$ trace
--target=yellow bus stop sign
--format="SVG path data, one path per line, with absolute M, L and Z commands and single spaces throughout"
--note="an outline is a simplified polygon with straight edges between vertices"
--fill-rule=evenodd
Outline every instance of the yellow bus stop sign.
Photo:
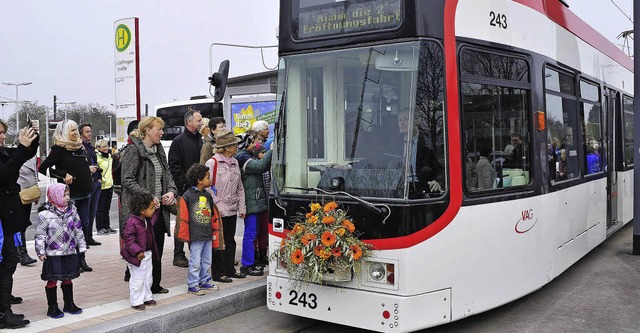
M 130 43 L 131 39 L 131 33 L 129 29 L 126 25 L 122 24 L 119 24 L 116 30 L 115 37 L 115 45 L 118 52 L 122 52 L 126 50 L 128 47 Z

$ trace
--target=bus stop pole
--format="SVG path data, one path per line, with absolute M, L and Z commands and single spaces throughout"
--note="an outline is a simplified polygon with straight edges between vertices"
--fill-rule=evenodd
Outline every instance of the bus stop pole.
M 640 163 L 640 118 L 636 120 L 635 114 L 640 115 L 640 74 L 636 72 L 640 67 L 640 58 L 635 56 L 635 50 L 640 49 L 640 42 L 635 33 L 636 32 L 640 31 L 640 23 L 638 23 L 640 19 L 640 7 L 637 2 L 633 7 L 634 27 L 634 46 L 633 50 L 634 56 L 634 138 L 634 165 L 636 160 Z M 640 254 L 640 164 L 634 168 L 634 192 L 633 190 L 634 197 L 633 212 L 634 216 L 633 225 L 633 245 L 632 254 L 636 255 Z

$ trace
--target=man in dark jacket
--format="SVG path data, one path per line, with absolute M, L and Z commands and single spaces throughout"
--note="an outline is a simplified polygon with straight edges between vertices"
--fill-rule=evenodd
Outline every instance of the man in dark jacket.
M 83 150 L 83 154 L 89 162 L 91 174 L 92 186 L 92 191 L 89 198 L 85 199 L 89 201 L 87 205 L 76 205 L 80 216 L 88 216 L 88 221 L 82 221 L 85 238 L 87 245 L 94 246 L 101 245 L 101 243 L 94 240 L 92 232 L 97 209 L 98 202 L 101 191 L 102 170 L 98 168 L 97 158 L 95 150 L 91 143 L 92 137 L 92 125 L 87 123 L 79 125 L 79 132 L 82 140 Z M 85 208 L 88 208 L 88 213 L 80 211 Z
M 184 120 L 185 122 L 185 130 L 172 141 L 168 155 L 169 170 L 173 178 L 178 191 L 178 195 L 182 196 L 189 186 L 186 177 L 187 170 L 194 164 L 199 163 L 201 149 L 203 144 L 199 130 L 202 124 L 202 117 L 199 111 L 188 110 L 185 114 Z M 188 261 L 186 258 L 184 250 L 184 243 L 179 241 L 174 236 L 174 256 L 173 265 L 180 267 L 188 267 Z

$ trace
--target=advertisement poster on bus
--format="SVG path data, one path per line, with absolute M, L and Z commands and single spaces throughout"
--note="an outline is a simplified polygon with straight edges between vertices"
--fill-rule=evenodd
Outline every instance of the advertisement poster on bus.
M 254 123 L 259 120 L 265 120 L 269 125 L 270 134 L 273 134 L 274 128 L 274 124 L 276 120 L 276 103 L 274 99 L 270 101 L 261 101 L 247 102 L 231 103 L 231 109 L 232 121 L 231 123 L 233 132 L 237 135 L 243 133 L 252 128 Z

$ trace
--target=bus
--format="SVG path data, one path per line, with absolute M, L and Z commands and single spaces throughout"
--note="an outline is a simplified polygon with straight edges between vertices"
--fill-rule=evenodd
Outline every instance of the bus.
M 183 132 L 185 127 L 184 119 L 185 113 L 191 110 L 200 112 L 203 118 L 220 117 L 224 117 L 223 112 L 222 103 L 216 102 L 214 98 L 206 98 L 206 96 L 194 96 L 190 100 L 173 102 L 159 105 L 155 107 L 155 115 L 161 118 L 165 122 L 164 133 L 161 142 L 168 157 L 168 152 L 172 141 Z
M 279 253 L 282 242 L 311 203 L 336 201 L 347 212 L 364 242 L 373 246 L 373 255 L 342 281 L 330 280 L 300 285 L 277 259 L 271 261 L 267 283 L 267 307 L 275 311 L 377 331 L 406 332 L 441 325 L 492 309 L 542 288 L 633 218 L 633 61 L 558 0 L 284 0 L 280 2 L 277 120 L 270 199 L 270 253 Z

